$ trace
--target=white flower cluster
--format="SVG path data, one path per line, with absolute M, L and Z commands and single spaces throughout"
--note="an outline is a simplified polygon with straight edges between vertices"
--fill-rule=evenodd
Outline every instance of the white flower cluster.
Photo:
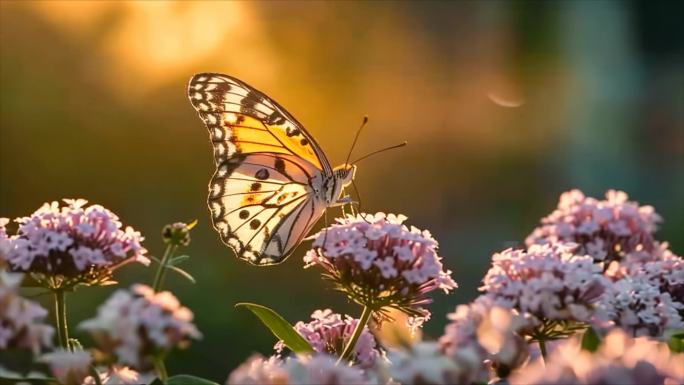
M 23 298 L 18 295 L 17 291 L 23 277 L 22 274 L 4 272 L 0 269 L 0 349 L 19 348 L 28 348 L 35 354 L 39 353 L 43 348 L 51 347 L 54 329 L 43 322 L 48 312 L 38 304 Z
M 667 345 L 645 338 L 632 338 L 623 331 L 616 328 L 606 336 L 596 352 L 592 353 L 581 349 L 578 337 L 561 342 L 550 354 L 545 364 L 541 359 L 526 366 L 509 378 L 512 385 L 598 384 L 619 384 L 630 385 L 653 384 L 684 384 L 684 353 L 671 353 Z
M 362 371 L 354 367 L 343 365 L 337 365 L 334 357 L 324 354 L 316 354 L 312 356 L 303 356 L 281 360 L 276 357 L 266 359 L 258 355 L 252 356 L 229 375 L 226 385 L 316 385 L 320 384 L 333 385 L 345 385 L 350 384 L 363 385 L 368 383 Z
M 485 276 L 481 290 L 491 297 L 496 305 L 515 309 L 522 314 L 528 313 L 540 320 L 561 320 L 587 322 L 591 320 L 595 305 L 605 290 L 607 283 L 600 266 L 594 264 L 592 258 L 588 256 L 575 255 L 573 251 L 575 244 L 545 244 L 530 246 L 527 251 L 508 249 L 493 256 L 492 266 Z
M 130 365 L 135 368 L 146 368 L 148 364 L 147 357 L 160 351 L 166 351 L 176 347 L 183 347 L 189 343 L 191 339 L 200 339 L 201 335 L 192 322 L 193 314 L 188 308 L 182 307 L 176 297 L 168 291 L 156 293 L 148 286 L 136 283 L 130 290 L 118 290 L 104 303 L 100 306 L 96 317 L 82 322 L 78 327 L 90 332 L 103 351 L 115 355 L 120 363 Z

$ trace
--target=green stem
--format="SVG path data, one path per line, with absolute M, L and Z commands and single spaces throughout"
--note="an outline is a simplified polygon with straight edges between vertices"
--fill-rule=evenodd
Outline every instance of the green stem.
M 102 383 L 98 372 L 94 365 L 90 365 L 89 367 L 89 371 L 94 380 L 95 384 L 96 385 L 102 385 Z
M 546 340 L 540 339 L 538 343 L 539 343 L 539 345 L 541 353 L 544 363 L 546 363 L 547 359 L 547 353 L 545 341 Z
M 165 383 L 168 378 L 168 375 L 164 361 L 164 359 L 160 356 L 154 356 L 153 359 L 155 370 L 157 373 L 161 381 Z
M 164 276 L 166 271 L 168 262 L 176 250 L 177 246 L 169 244 L 166 249 L 161 261 L 156 272 L 152 288 L 156 292 L 160 292 L 163 281 Z
M 361 316 L 357 324 L 349 341 L 345 347 L 343 352 L 338 359 L 337 364 L 338 364 L 344 360 L 348 360 L 351 356 L 354 350 L 356 344 L 365 327 L 369 321 L 372 314 L 372 310 L 368 306 L 364 306 Z
M 64 290 L 60 289 L 56 289 L 54 292 L 55 296 L 55 310 L 56 324 L 57 330 L 60 346 L 64 349 L 71 350 L 69 344 L 68 327 L 67 322 L 66 307 L 65 294 Z

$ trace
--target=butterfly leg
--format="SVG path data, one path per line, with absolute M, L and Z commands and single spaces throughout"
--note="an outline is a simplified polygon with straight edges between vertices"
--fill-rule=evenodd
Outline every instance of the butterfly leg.
M 325 251 L 327 246 L 327 242 L 328 224 L 327 210 L 328 209 L 324 210 L 324 219 L 325 225 L 324 232 L 324 238 L 322 248 L 323 251 Z
M 340 198 L 336 201 L 331 204 L 330 207 L 344 206 L 345 205 L 355 203 L 349 195 Z

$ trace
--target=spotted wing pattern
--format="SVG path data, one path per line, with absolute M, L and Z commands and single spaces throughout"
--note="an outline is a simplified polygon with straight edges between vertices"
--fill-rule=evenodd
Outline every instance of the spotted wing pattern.
M 331 166 L 313 139 L 294 118 L 275 102 L 237 79 L 217 74 L 198 74 L 191 79 L 188 92 L 191 102 L 208 128 L 214 149 L 214 157 L 217 168 L 211 180 L 208 202 L 214 226 L 223 241 L 235 251 L 238 257 L 256 265 L 278 264 L 290 254 L 320 217 L 325 209 L 325 204 L 312 193 L 314 185 L 320 185 Z

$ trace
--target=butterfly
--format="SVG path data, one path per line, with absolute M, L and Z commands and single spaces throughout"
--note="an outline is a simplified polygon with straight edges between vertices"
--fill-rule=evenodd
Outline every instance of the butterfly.
M 193 76 L 189 82 L 188 95 L 193 106 L 209 131 L 216 169 L 210 181 L 208 201 L 213 226 L 224 243 L 233 249 L 238 257 L 254 265 L 269 265 L 281 263 L 293 252 L 328 208 L 351 203 L 350 196 L 342 196 L 344 190 L 353 180 L 357 167 L 348 163 L 332 168 L 320 146 L 297 120 L 274 100 L 242 81 L 227 75 L 215 73 L 201 73 Z

